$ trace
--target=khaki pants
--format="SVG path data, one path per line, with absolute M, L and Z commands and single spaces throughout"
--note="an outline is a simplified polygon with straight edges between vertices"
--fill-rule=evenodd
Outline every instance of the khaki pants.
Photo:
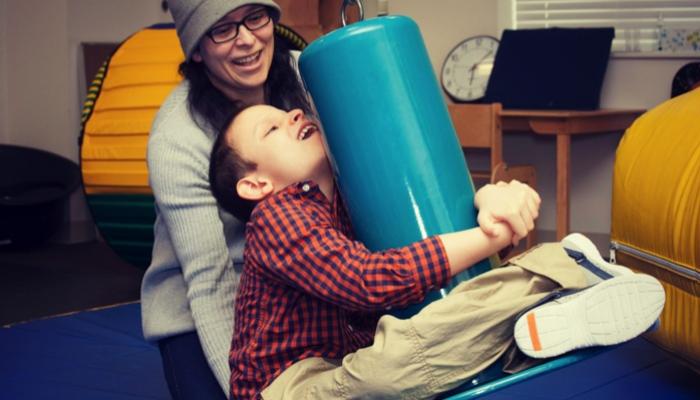
M 409 319 L 403 320 L 384 315 L 379 321 L 373 345 L 346 356 L 341 360 L 315 358 L 305 359 L 289 367 L 262 392 L 264 400 L 291 399 L 420 399 L 429 398 L 457 386 L 490 365 L 506 352 L 513 341 L 513 326 L 517 315 L 543 299 L 554 290 L 562 288 L 582 288 L 586 286 L 586 279 L 580 267 L 568 257 L 559 243 L 547 243 L 539 246 L 509 261 L 507 265 L 490 271 L 458 285 L 444 298 L 433 302 Z

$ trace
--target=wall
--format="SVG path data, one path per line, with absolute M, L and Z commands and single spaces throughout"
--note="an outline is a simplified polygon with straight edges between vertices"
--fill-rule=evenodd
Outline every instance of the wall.
M 7 105 L 8 104 L 7 71 L 7 45 L 6 24 L 4 23 L 7 13 L 7 0 L 0 0 L 0 144 L 9 142 L 8 132 L 9 128 Z
M 69 86 L 70 51 L 66 37 L 66 1 L 47 2 L 39 0 L 8 0 L 5 24 L 7 39 L 6 43 L 8 80 L 7 84 L 8 100 L 7 110 L 8 138 L 11 143 L 52 151 L 75 160 L 78 152 L 74 142 L 66 140 L 73 120 L 71 113 L 76 109 L 69 96 L 78 89 Z
M 439 74 L 444 58 L 449 51 L 462 40 L 470 36 L 484 34 L 498 37 L 497 22 L 497 2 L 490 0 L 441 0 L 437 2 L 431 2 L 420 0 L 388 0 L 389 13 L 409 16 L 418 23 L 436 73 Z

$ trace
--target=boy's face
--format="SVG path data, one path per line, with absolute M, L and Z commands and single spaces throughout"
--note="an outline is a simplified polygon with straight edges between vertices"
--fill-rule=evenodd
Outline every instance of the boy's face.
M 237 116 L 228 132 L 229 142 L 242 158 L 257 165 L 255 170 L 248 175 L 261 179 L 268 179 L 276 192 L 292 184 L 306 180 L 321 181 L 331 174 L 318 124 L 305 116 L 301 110 L 284 111 L 268 105 L 256 105 L 246 109 Z

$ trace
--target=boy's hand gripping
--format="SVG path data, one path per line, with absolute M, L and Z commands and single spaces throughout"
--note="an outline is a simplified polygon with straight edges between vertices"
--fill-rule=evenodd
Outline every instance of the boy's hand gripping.
M 497 234 L 497 222 L 506 223 L 513 232 L 512 242 L 514 246 L 534 228 L 534 220 L 538 217 L 541 199 L 537 192 L 527 185 L 516 180 L 507 183 L 501 182 L 484 186 L 475 194 L 474 203 L 478 210 L 477 222 L 486 235 L 493 236 Z

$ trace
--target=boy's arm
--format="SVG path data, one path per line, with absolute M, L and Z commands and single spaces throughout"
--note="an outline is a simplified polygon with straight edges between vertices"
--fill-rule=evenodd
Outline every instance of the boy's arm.
M 326 218 L 320 210 L 309 209 L 308 202 L 288 201 L 269 208 L 269 202 L 258 207 L 248 227 L 247 257 L 254 261 L 251 265 L 268 278 L 285 284 L 346 309 L 356 311 L 377 311 L 392 307 L 398 307 L 422 301 L 429 290 L 442 286 L 449 280 L 450 270 L 447 255 L 440 239 L 432 237 L 405 247 L 372 253 L 361 243 L 350 239 L 332 225 L 330 217 Z
M 449 263 L 451 276 L 458 274 L 476 263 L 496 253 L 511 243 L 513 234 L 507 225 L 503 223 L 495 223 L 493 227 L 492 234 L 488 235 L 479 227 L 447 234 L 438 235 L 445 249 Z
M 249 230 L 248 242 L 249 254 L 253 254 L 260 273 L 341 307 L 356 311 L 374 311 L 383 310 L 390 306 L 399 307 L 422 301 L 429 290 L 443 286 L 454 275 L 496 252 L 511 242 L 512 232 L 505 223 L 496 223 L 492 235 L 487 235 L 479 228 L 431 237 L 404 247 L 378 252 L 370 252 L 362 243 L 351 240 L 332 225 L 330 218 L 324 218 L 323 213 L 314 211 L 308 202 L 275 199 L 276 205 L 270 208 L 270 202 L 258 208 Z

